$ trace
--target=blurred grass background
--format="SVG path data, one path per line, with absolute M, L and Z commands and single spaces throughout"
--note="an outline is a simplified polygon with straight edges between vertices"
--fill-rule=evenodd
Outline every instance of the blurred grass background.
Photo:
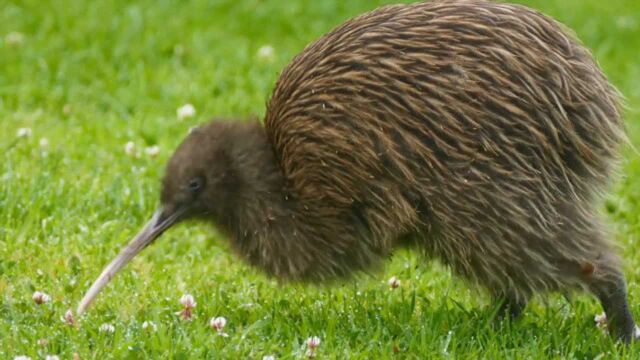
M 307 44 L 341 22 L 388 1 L 164 0 L 152 1 L 0 0 L 0 357 L 58 355 L 67 359 L 77 352 L 81 358 L 259 358 L 270 354 L 282 359 L 303 357 L 306 337 L 321 336 L 320 357 L 340 359 L 415 358 L 528 358 L 637 358 L 640 346 L 618 347 L 593 326 L 593 316 L 602 310 L 589 296 L 578 296 L 572 304 L 557 296 L 536 300 L 520 322 L 492 328 L 489 299 L 440 268 L 410 253 L 399 252 L 383 273 L 333 287 L 277 285 L 238 261 L 229 252 L 223 238 L 213 230 L 199 225 L 175 228 L 139 257 L 106 289 L 79 327 L 71 328 L 60 322 L 60 315 L 74 306 L 101 269 L 155 209 L 163 164 L 190 127 L 215 116 L 239 118 L 263 115 L 270 91 L 282 67 Z M 640 2 L 633 0 L 530 0 L 521 2 L 544 12 L 566 24 L 594 53 L 605 72 L 627 98 L 626 122 L 632 143 L 640 148 Z M 627 148 L 619 180 L 603 207 L 621 243 L 633 311 L 639 318 L 640 212 L 640 155 Z M 180 295 L 191 292 L 198 302 L 195 320 L 187 324 L 178 318 Z M 206 324 L 210 316 L 227 316 L 229 338 L 218 337 Z M 186 103 L 194 104 L 198 115 L 179 122 L 175 110 Z M 35 306 L 30 295 L 37 290 L 48 292 L 54 300 L 45 306 Z M 402 287 L 391 292 L 385 282 L 392 274 L 402 279 Z M 141 155 L 131 157 L 124 152 L 126 142 L 133 142 Z M 143 149 L 157 144 L 161 150 L 157 157 L 147 155 Z M 99 332 L 102 323 L 114 324 L 115 334 Z M 141 328 L 146 320 L 157 323 L 157 332 Z M 31 137 L 17 137 L 21 128 L 30 128 Z

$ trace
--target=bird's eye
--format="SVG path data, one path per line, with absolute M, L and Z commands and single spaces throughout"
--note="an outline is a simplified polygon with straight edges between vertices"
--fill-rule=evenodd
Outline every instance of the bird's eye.
M 188 184 L 188 190 L 193 193 L 197 193 L 202 189 L 204 181 L 202 177 L 196 177 L 191 180 Z

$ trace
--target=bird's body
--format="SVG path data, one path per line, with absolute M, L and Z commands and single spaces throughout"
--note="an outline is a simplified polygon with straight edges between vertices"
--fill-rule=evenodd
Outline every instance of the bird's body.
M 584 237 L 564 239 L 577 220 L 593 225 L 594 194 L 605 184 L 624 134 L 617 107 L 617 96 L 584 48 L 567 36 L 556 22 L 523 7 L 470 1 L 466 2 L 440 2 L 386 7 L 353 19 L 307 47 L 283 72 L 272 95 L 265 122 L 267 135 L 295 203 L 302 222 L 318 222 L 304 238 L 319 246 L 288 257 L 305 263 L 274 271 L 295 277 L 313 276 L 304 266 L 341 255 L 328 253 L 321 243 L 326 241 L 342 251 L 344 259 L 329 266 L 316 266 L 319 278 L 366 267 L 391 251 L 398 239 L 414 234 L 416 243 L 467 276 L 498 284 L 512 284 L 516 293 L 558 287 L 557 260 L 593 261 L 598 242 Z M 557 257 L 542 254 L 550 248 L 558 252 Z
M 284 70 L 275 87 L 263 125 L 213 122 L 194 130 L 181 145 L 168 165 L 162 197 L 164 219 L 176 209 L 213 222 L 228 233 L 233 248 L 247 261 L 276 277 L 293 280 L 319 280 L 345 276 L 377 266 L 399 246 L 408 244 L 449 265 L 454 272 L 488 289 L 493 296 L 506 299 L 507 308 L 516 315 L 533 294 L 582 287 L 600 297 L 616 334 L 629 341 L 634 324 L 626 304 L 624 277 L 597 213 L 599 194 L 605 189 L 625 138 L 617 93 L 599 69 L 589 52 L 550 18 L 522 6 L 459 0 L 383 7 L 346 22 L 307 47 Z

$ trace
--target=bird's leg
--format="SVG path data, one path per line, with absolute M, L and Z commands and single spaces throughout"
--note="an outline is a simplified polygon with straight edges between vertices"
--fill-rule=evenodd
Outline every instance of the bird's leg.
M 508 318 L 510 320 L 515 320 L 520 317 L 525 308 L 527 304 L 527 300 L 518 297 L 509 292 L 503 292 L 499 294 L 494 296 L 495 303 L 499 305 L 498 309 L 496 313 L 496 320 L 500 322 Z
M 635 325 L 627 300 L 627 293 L 625 280 L 620 274 L 617 280 L 601 280 L 591 285 L 592 292 L 597 296 L 600 301 L 607 318 L 607 324 L 610 334 L 616 339 L 622 340 L 627 343 L 631 342 L 634 339 Z

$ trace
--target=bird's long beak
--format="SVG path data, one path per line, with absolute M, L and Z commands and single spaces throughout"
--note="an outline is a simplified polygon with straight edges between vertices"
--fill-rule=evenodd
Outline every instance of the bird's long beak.
M 91 303 L 97 295 L 124 266 L 147 246 L 151 244 L 156 239 L 166 230 L 181 219 L 184 214 L 186 209 L 182 207 L 171 210 L 161 208 L 155 212 L 152 218 L 144 227 L 118 255 L 102 272 L 92 285 L 78 306 L 77 313 L 79 315 L 83 313 Z

